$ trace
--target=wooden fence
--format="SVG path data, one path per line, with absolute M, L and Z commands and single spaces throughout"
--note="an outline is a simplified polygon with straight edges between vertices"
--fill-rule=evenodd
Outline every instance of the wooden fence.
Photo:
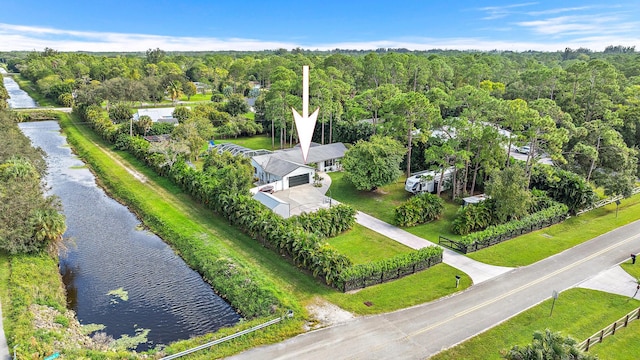
M 587 208 L 579 210 L 576 214 L 576 215 L 580 215 L 589 211 L 615 202 L 623 199 L 624 197 L 621 195 L 615 195 L 617 196 L 607 198 L 599 201 L 595 203 L 591 206 Z M 632 195 L 634 195 L 640 193 L 640 187 L 635 187 L 632 191 Z
M 616 331 L 617 331 L 621 328 L 627 327 L 628 323 L 629 323 L 635 320 L 640 320 L 640 308 L 639 308 L 632 311 L 625 316 L 591 336 L 584 341 L 578 345 L 578 348 L 585 352 L 589 350 L 589 348 L 595 344 L 602 342 L 605 337 L 615 335 Z

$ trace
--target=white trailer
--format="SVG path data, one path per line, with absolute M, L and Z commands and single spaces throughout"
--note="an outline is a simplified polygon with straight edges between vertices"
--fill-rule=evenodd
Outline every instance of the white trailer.
M 438 184 L 441 179 L 441 170 L 429 170 L 412 174 L 405 182 L 405 190 L 414 194 L 417 194 L 423 192 L 435 193 L 438 189 Z M 442 190 L 447 190 L 451 188 L 451 181 L 455 170 L 454 166 L 449 168 L 445 169 L 443 179 Z

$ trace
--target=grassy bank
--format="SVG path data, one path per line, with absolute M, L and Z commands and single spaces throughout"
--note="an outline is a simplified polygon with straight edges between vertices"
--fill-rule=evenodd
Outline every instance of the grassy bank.
M 71 358 L 136 359 L 136 354 L 120 350 L 95 350 L 100 348 L 83 334 L 83 329 L 77 321 L 74 314 L 66 309 L 66 295 L 59 272 L 57 259 L 46 254 L 17 255 L 12 256 L 2 253 L 0 257 L 0 299 L 2 303 L 6 337 L 9 347 L 16 350 L 17 359 L 39 359 L 60 352 Z M 78 349 L 80 343 L 84 348 Z
M 495 265 L 512 267 L 528 265 L 558 253 L 610 231 L 614 229 L 640 219 L 640 193 L 627 199 L 622 199 L 616 215 L 616 204 L 611 204 L 606 206 L 569 219 L 559 224 L 512 239 L 499 244 L 467 255 L 471 258 L 479 261 Z
M 553 315 L 549 317 L 552 299 L 550 299 L 518 315 L 495 327 L 431 358 L 432 360 L 475 359 L 482 360 L 501 359 L 500 350 L 508 349 L 515 345 L 523 346 L 531 342 L 533 333 L 538 330 L 543 331 L 547 329 L 561 332 L 565 335 L 569 335 L 580 342 L 618 319 L 640 305 L 640 300 L 630 300 L 626 297 L 593 290 L 581 289 L 571 289 L 560 294 L 553 311 Z M 592 352 L 599 355 L 601 360 L 628 360 L 637 359 L 637 355 L 640 351 L 640 344 L 637 340 L 637 333 L 632 328 L 621 330 L 614 336 L 605 340 L 614 339 L 630 346 L 626 349 L 617 349 L 620 353 L 613 357 L 597 348 L 601 345 L 594 346 Z
M 38 92 L 35 85 L 29 80 L 25 78 L 18 74 L 12 76 L 18 84 L 21 89 L 28 93 L 29 96 L 34 99 L 39 106 L 44 107 L 56 107 L 60 105 L 51 100 L 45 97 Z
M 76 125 L 68 115 L 62 115 L 61 125 L 79 155 L 87 161 L 113 196 L 128 204 L 145 222 L 153 226 L 146 219 L 157 218 L 180 234 L 195 238 L 205 253 L 212 249 L 245 265 L 273 286 L 273 290 L 278 293 L 282 303 L 296 312 L 296 318 L 286 324 L 239 339 L 217 349 L 215 353 L 203 352 L 203 358 L 225 356 L 256 345 L 279 341 L 302 331 L 302 323 L 307 320 L 305 305 L 315 302 L 320 298 L 335 302 L 342 307 L 361 314 L 387 312 L 418 303 L 422 303 L 464 288 L 442 287 L 433 279 L 440 277 L 445 266 L 427 270 L 419 274 L 425 283 L 416 294 L 398 299 L 398 295 L 409 285 L 398 281 L 366 289 L 376 293 L 376 307 L 363 309 L 361 294 L 343 294 L 322 284 L 282 259 L 278 254 L 266 249 L 249 237 L 229 226 L 227 222 L 199 205 L 168 180 L 157 175 L 127 153 L 115 152 L 84 125 Z M 185 341 L 168 347 L 170 351 L 180 351 Z M 240 325 L 234 329 L 222 331 L 212 336 L 220 336 L 228 331 L 240 330 L 246 326 Z M 194 345 L 210 337 L 185 342 Z M 184 257 L 186 250 L 176 249 Z
M 328 243 L 335 247 L 338 251 L 346 256 L 355 264 L 360 264 L 392 257 L 399 254 L 414 251 L 408 247 L 371 230 L 360 225 L 356 224 L 353 228 L 345 233 L 333 238 L 328 239 Z

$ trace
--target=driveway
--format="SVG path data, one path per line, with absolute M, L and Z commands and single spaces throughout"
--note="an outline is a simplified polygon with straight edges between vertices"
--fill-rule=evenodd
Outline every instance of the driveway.
M 292 216 L 301 214 L 303 212 L 312 212 L 322 208 L 327 208 L 338 203 L 325 195 L 331 184 L 331 179 L 326 173 L 318 172 L 318 173 L 322 179 L 318 188 L 312 184 L 308 184 L 292 187 L 286 190 L 276 191 L 272 195 L 280 200 L 290 204 L 290 215 Z

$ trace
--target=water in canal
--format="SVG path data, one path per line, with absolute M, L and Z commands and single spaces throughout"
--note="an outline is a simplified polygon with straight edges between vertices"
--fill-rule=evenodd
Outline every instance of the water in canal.
M 4 85 L 10 97 L 8 100 L 9 108 L 36 108 L 37 106 L 36 102 L 23 90 L 19 86 L 15 80 L 9 76 L 3 76 Z M 6 74 L 6 70 L 0 67 L 0 76 Z
M 21 123 L 20 128 L 33 142 L 47 153 L 48 171 L 47 182 L 52 192 L 61 198 L 68 227 L 65 236 L 76 241 L 60 259 L 60 268 L 67 290 L 68 306 L 77 313 L 77 317 L 82 324 L 105 324 L 104 332 L 116 339 L 125 334 L 132 336 L 148 328 L 148 342 L 140 345 L 136 350 L 142 351 L 154 346 L 207 333 L 236 323 L 240 318 L 232 308 L 212 291 L 211 287 L 196 272 L 192 270 L 156 235 L 140 229 L 140 222 L 127 208 L 109 197 L 95 182 L 94 176 L 72 153 L 56 121 Z

